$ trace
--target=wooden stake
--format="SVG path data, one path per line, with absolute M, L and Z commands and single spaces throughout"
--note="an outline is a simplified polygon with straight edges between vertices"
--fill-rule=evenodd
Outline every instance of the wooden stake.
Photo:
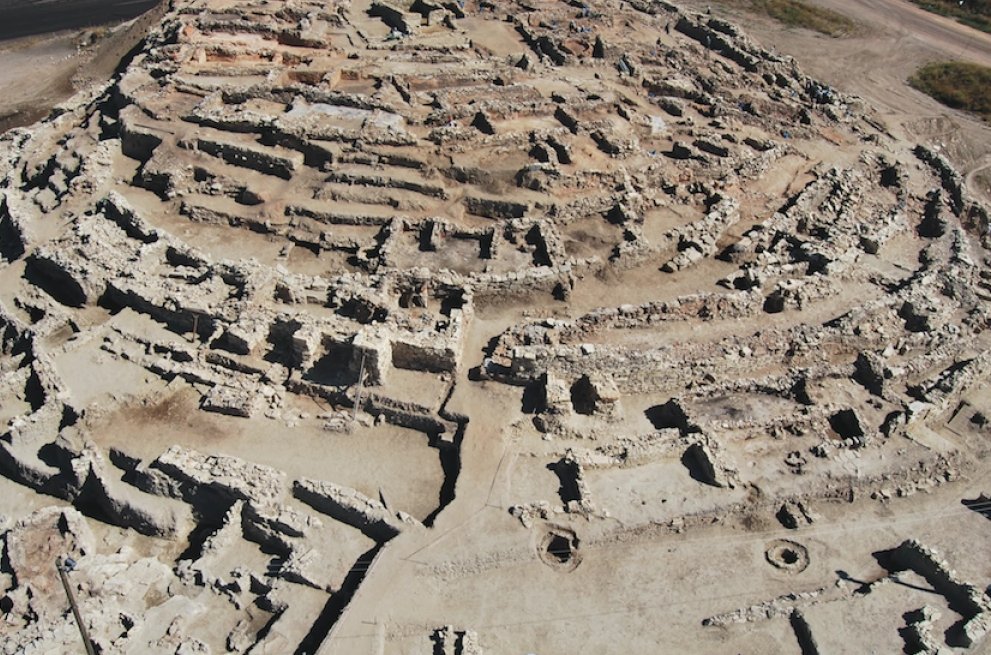
M 94 648 L 82 619 L 63 564 L 61 560 L 57 558 L 56 566 L 63 586 L 67 595 L 70 606 L 81 635 L 87 655 L 96 655 Z

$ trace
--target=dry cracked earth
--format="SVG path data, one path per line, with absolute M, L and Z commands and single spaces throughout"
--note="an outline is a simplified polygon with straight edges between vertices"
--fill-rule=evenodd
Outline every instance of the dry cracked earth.
M 175 0 L 120 74 L 65 103 L 41 123 L 0 136 L 0 649 L 6 653 L 81 653 L 80 637 L 55 562 L 72 558 L 67 579 L 97 653 L 397 653 L 454 655 L 637 652 L 774 653 L 980 653 L 991 629 L 991 475 L 991 269 L 988 210 L 939 147 L 894 138 L 865 101 L 809 78 L 792 58 L 765 49 L 727 21 L 657 0 L 538 2 L 419 0 Z

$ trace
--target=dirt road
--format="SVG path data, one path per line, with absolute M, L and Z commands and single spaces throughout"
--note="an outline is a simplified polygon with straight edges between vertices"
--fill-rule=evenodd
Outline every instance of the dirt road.
M 928 12 L 904 0 L 814 0 L 815 4 L 840 12 L 859 22 L 872 24 L 885 31 L 916 40 L 947 58 L 963 60 L 991 66 L 991 35 L 966 26 L 951 19 Z

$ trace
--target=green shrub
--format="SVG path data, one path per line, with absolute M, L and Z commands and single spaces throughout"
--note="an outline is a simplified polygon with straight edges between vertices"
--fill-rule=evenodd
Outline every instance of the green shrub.
M 806 3 L 801 0 L 748 0 L 753 10 L 771 17 L 788 26 L 805 28 L 835 37 L 846 35 L 854 31 L 855 23 L 845 16 L 834 11 Z
M 991 68 L 969 63 L 955 62 L 938 62 L 928 64 L 919 69 L 909 80 L 910 85 L 950 107 L 976 113 L 986 120 L 991 121 Z
M 991 33 L 991 0 L 966 0 L 962 3 L 957 0 L 911 0 L 917 5 L 930 12 L 954 18 L 960 22 L 976 29 Z

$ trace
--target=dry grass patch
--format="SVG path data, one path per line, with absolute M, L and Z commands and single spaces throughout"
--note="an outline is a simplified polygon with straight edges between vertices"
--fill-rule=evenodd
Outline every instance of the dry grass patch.
M 915 4 L 930 12 L 953 18 L 961 23 L 982 31 L 991 33 L 991 0 L 966 0 L 962 3 L 958 0 L 910 0 Z
M 852 34 L 856 30 L 857 24 L 843 14 L 799 0 L 747 0 L 743 4 L 748 10 L 768 16 L 788 26 L 809 29 L 833 37 L 839 37 Z
M 911 86 L 929 95 L 947 106 L 975 113 L 991 122 L 991 68 L 970 63 L 954 62 L 937 62 L 928 64 L 919 69 L 908 81 Z

